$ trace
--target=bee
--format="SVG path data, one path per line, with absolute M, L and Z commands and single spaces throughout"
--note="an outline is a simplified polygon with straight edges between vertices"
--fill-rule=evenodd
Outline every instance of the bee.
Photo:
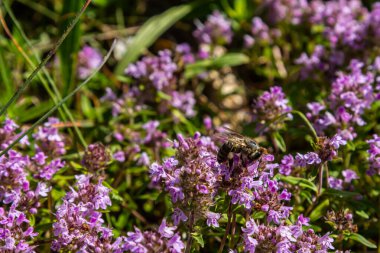
M 259 146 L 256 141 L 246 136 L 244 136 L 230 129 L 226 128 L 227 132 L 221 134 L 224 138 L 224 142 L 220 148 L 217 154 L 217 162 L 222 163 L 231 159 L 231 154 L 235 153 L 239 153 L 244 155 L 249 161 L 254 161 L 260 158 L 262 154 L 266 153 L 266 149 Z

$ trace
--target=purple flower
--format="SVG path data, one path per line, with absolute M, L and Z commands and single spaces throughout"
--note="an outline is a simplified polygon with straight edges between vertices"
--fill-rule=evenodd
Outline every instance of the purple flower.
M 302 216 L 300 216 L 296 225 L 288 224 L 276 225 L 278 224 L 259 224 L 258 226 L 252 218 L 246 222 L 246 227 L 242 228 L 243 234 L 242 236 L 244 241 L 244 252 L 256 252 L 256 248 L 264 251 L 262 252 L 309 252 L 313 249 L 320 249 L 322 250 L 317 252 L 326 252 L 330 249 L 334 249 L 331 244 L 333 241 L 327 234 L 321 237 L 315 234 L 315 233 L 312 229 L 304 230 L 302 225 L 307 224 L 308 220 Z
M 33 134 L 33 137 L 36 141 L 38 145 L 38 151 L 42 151 L 45 154 L 52 157 L 56 157 L 62 155 L 66 153 L 65 146 L 64 136 L 59 132 L 57 126 L 61 122 L 56 118 L 49 118 L 47 122 L 42 126 L 38 128 L 37 133 Z
M 355 171 L 354 171 L 350 169 L 347 169 L 342 171 L 342 174 L 344 178 L 344 182 L 347 183 L 352 183 L 350 182 L 354 179 L 359 179 L 359 178 Z
M 207 222 L 206 222 L 209 227 L 211 226 L 215 227 L 219 227 L 218 219 L 219 220 L 221 216 L 221 214 L 212 212 L 208 211 L 210 212 L 207 212 L 206 216 L 207 218 Z
M 295 155 L 296 165 L 300 167 L 305 167 L 308 165 L 319 164 L 321 163 L 321 159 L 319 157 L 317 153 L 313 152 L 309 152 L 303 155 L 299 153 L 298 152 L 296 156 Z
M 125 153 L 122 151 L 118 151 L 114 153 L 113 156 L 114 159 L 119 162 L 124 162 L 125 160 Z
M 170 253 L 182 253 L 185 246 L 180 237 L 178 233 L 174 233 L 175 227 L 168 227 L 164 219 L 160 226 L 158 231 L 153 230 L 151 231 L 146 231 L 142 232 L 137 228 L 135 228 L 135 232 L 128 232 L 126 237 L 120 237 L 118 243 L 122 251 L 118 252 L 144 253 L 153 253 L 157 252 Z
M 197 28 L 193 33 L 194 37 L 198 40 L 199 43 L 212 44 L 218 44 L 222 45 L 231 43 L 233 34 L 231 28 L 231 22 L 218 11 L 214 11 L 212 15 L 208 16 L 208 18 L 204 24 L 198 21 L 196 24 Z
M 368 151 L 369 157 L 368 159 L 370 166 L 369 165 L 369 170 L 367 170 L 367 174 L 371 175 L 380 174 L 380 138 L 379 136 L 375 134 L 372 139 L 366 141 L 369 143 L 370 147 Z
M 126 74 L 130 75 L 137 80 L 147 78 L 151 83 L 157 90 L 161 90 L 165 87 L 169 86 L 174 78 L 174 73 L 177 69 L 177 65 L 173 61 L 171 57 L 172 53 L 168 50 L 163 50 L 158 53 L 158 56 L 146 57 L 134 64 L 130 64 L 126 70 Z
M 91 180 L 97 180 L 91 176 L 80 175 L 76 177 L 77 181 L 76 185 L 77 191 L 72 188 L 63 199 L 63 203 L 59 206 L 55 215 L 57 220 L 53 225 L 53 232 L 56 237 L 52 243 L 51 248 L 55 251 L 68 251 L 74 248 L 81 251 L 85 250 L 98 251 L 109 251 L 112 247 L 112 232 L 110 229 L 103 227 L 104 220 L 102 218 L 102 213 L 96 210 L 103 209 L 112 204 L 108 195 L 110 190 L 102 185 L 101 181 L 91 184 Z
M 332 189 L 342 190 L 343 188 L 343 180 L 335 178 L 330 176 L 328 179 L 329 187 L 334 188 Z
M 253 112 L 253 120 L 259 122 L 258 128 L 263 126 L 267 122 L 271 122 L 277 119 L 275 124 L 271 124 L 271 129 L 277 129 L 281 128 L 284 122 L 284 119 L 280 120 L 279 121 L 278 117 L 286 114 L 286 119 L 292 119 L 292 116 L 289 112 L 293 109 L 289 105 L 284 93 L 283 94 L 282 88 L 278 86 L 270 87 L 270 91 L 265 91 L 258 99 L 254 101 Z
M 95 49 L 87 45 L 82 48 L 78 55 L 78 77 L 81 79 L 85 79 L 92 74 L 92 73 L 95 69 L 99 67 L 102 61 L 102 55 Z
M 175 212 L 173 215 L 173 219 L 176 225 L 181 221 L 185 221 L 190 216 L 189 209 L 190 204 L 194 213 L 197 213 L 196 219 L 205 218 L 209 207 L 215 203 L 213 199 L 216 194 L 218 185 L 217 179 L 219 175 L 218 172 L 219 165 L 216 161 L 216 156 L 217 148 L 210 138 L 202 136 L 197 132 L 194 137 L 186 138 L 179 134 L 173 144 L 176 151 L 176 156 L 164 159 L 161 165 L 154 162 L 150 167 L 150 175 L 154 184 L 160 183 L 163 188 L 170 194 L 174 207 Z
M 194 106 L 196 102 L 195 98 L 194 97 L 194 93 L 191 91 L 187 91 L 182 93 L 175 91 L 174 90 L 171 94 L 172 99 L 171 100 L 171 105 L 175 108 L 179 109 L 180 111 L 184 112 L 185 116 L 189 117 L 193 117 L 196 114 L 194 110 Z
M 2 207 L 0 207 L 0 251 L 5 252 L 35 252 L 34 250 L 35 246 L 31 246 L 28 242 L 31 242 L 34 237 L 38 235 L 38 233 L 34 232 L 34 227 L 30 226 L 30 222 L 24 213 L 13 209 L 7 211 Z
M 172 215 L 172 219 L 175 226 L 176 226 L 182 221 L 187 221 L 188 219 L 188 218 L 181 209 L 177 208 L 175 208 Z
M 167 238 L 171 238 L 174 234 L 174 230 L 176 230 L 176 227 L 169 227 L 166 225 L 166 221 L 164 218 L 160 226 L 159 227 L 158 231 L 161 235 L 163 237 Z
M 293 156 L 289 154 L 290 155 L 286 155 L 282 158 L 281 163 L 279 166 L 279 172 L 282 174 L 287 176 L 290 175 L 290 174 L 295 163 Z
M 252 23 L 251 32 L 252 34 L 255 39 L 265 41 L 269 41 L 270 39 L 269 29 L 268 27 L 263 21 L 260 17 L 255 17 L 252 19 Z

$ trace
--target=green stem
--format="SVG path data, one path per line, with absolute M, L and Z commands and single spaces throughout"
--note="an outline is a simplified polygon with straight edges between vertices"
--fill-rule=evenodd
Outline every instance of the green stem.
M 0 116 L 4 114 L 10 105 L 19 98 L 23 91 L 26 89 L 37 74 L 47 63 L 50 59 L 56 52 L 60 46 L 69 34 L 79 20 L 81 16 L 87 8 L 88 6 L 91 2 L 91 0 L 87 0 L 85 4 L 83 6 L 80 12 L 76 15 L 74 19 L 69 25 L 65 31 L 51 51 L 49 51 L 48 55 L 41 61 L 37 67 L 29 76 L 24 83 L 20 86 L 12 97 L 0 111 Z M 0 1 L 0 4 L 2 4 L 2 1 Z
M 192 240 L 192 236 L 194 221 L 194 215 L 193 211 L 191 211 L 189 217 L 190 215 L 189 220 L 189 231 L 187 240 L 185 253 L 190 253 L 191 251 Z
M 62 97 L 55 83 L 48 72 L 43 66 L 42 71 L 50 84 L 54 91 L 55 95 L 48 85 L 46 80 L 39 72 L 38 76 L 42 83 L 52 99 L 56 105 Z M 37 54 L 33 51 L 33 47 L 13 13 L 9 7 L 8 4 L 4 3 L 5 10 L 9 15 L 14 23 L 16 27 L 19 31 L 22 37 L 27 44 L 34 55 L 37 61 L 41 61 Z M 88 146 L 82 134 L 77 126 L 76 126 L 74 118 L 70 111 L 65 104 L 62 107 L 64 112 L 66 113 L 69 119 L 73 124 L 74 129 L 83 147 Z M 24 57 L 32 68 L 36 68 L 33 62 L 23 50 L 20 45 L 21 52 Z M 63 120 L 66 121 L 65 115 L 63 113 L 62 116 Z M 14 40 L 11 33 L 7 34 Z M 2 26 L 6 26 L 5 22 Z
M 110 56 L 115 46 L 116 42 L 116 39 L 112 44 L 111 48 L 105 57 L 103 61 L 87 79 L 79 85 L 69 94 L 61 100 L 58 104 L 53 107 L 46 113 L 36 122 L 26 131 L 19 135 L 19 137 L 15 140 L 5 149 L 0 153 L 0 157 L 4 155 L 6 153 L 15 145 L 25 136 L 33 131 L 33 129 L 43 122 L 47 117 L 48 117 L 67 101 L 69 99 L 74 95 L 86 84 L 91 80 L 102 67 L 106 62 Z
M 229 233 L 231 225 L 232 209 L 232 204 L 230 199 L 228 209 L 228 220 L 226 229 L 221 243 L 220 247 L 218 251 L 218 253 L 222 253 L 227 239 L 227 237 Z

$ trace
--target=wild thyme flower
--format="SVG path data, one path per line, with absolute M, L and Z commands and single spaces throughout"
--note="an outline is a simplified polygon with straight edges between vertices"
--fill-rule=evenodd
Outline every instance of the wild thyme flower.
M 19 128 L 19 127 L 12 119 L 6 118 L 2 124 L 2 127 L 0 127 L 0 150 L 4 149 L 16 139 L 19 135 L 20 134 L 16 132 Z M 20 140 L 20 144 L 23 145 L 28 145 L 29 143 L 28 139 L 26 136 Z
M 172 58 L 172 53 L 168 50 L 163 50 L 158 53 L 158 56 L 151 56 L 142 58 L 142 59 L 134 64 L 130 64 L 125 72 L 136 79 L 141 81 L 145 80 L 149 80 L 149 83 L 153 85 L 157 90 L 161 90 L 165 87 L 169 86 L 174 80 L 174 73 L 177 69 L 177 66 L 174 62 Z
M 198 40 L 199 43 L 221 45 L 230 44 L 232 40 L 233 33 L 231 27 L 231 21 L 229 20 L 222 14 L 218 11 L 214 11 L 212 15 L 209 16 L 204 24 L 198 21 L 196 24 L 197 28 L 193 33 L 194 37 Z
M 327 212 L 326 218 L 325 218 L 328 223 L 329 224 L 336 230 L 341 234 L 346 232 L 351 233 L 356 233 L 358 230 L 357 226 L 353 221 L 353 216 L 352 212 L 347 209 L 348 210 L 341 210 L 337 212 L 336 212 L 332 210 Z
M 42 126 L 38 128 L 37 133 L 33 134 L 33 138 L 34 138 L 38 146 L 36 151 L 41 151 L 45 154 L 52 158 L 60 156 L 66 154 L 65 145 L 65 139 L 63 135 L 59 131 L 57 126 L 60 122 L 59 119 L 50 117 L 46 123 Z
M 304 225 L 308 226 L 308 220 L 301 215 L 295 225 L 280 225 L 276 226 L 272 225 L 257 224 L 253 219 L 248 220 L 243 230 L 244 248 L 245 252 L 253 253 L 256 252 L 306 252 L 325 253 L 334 248 L 332 245 L 333 239 L 326 234 L 320 237 L 311 229 L 306 230 L 302 229 Z
M 85 79 L 89 76 L 90 76 L 93 71 L 98 67 L 99 67 L 102 61 L 102 56 L 99 51 L 92 47 L 85 45 L 79 53 L 78 56 L 78 68 L 77 73 L 78 71 L 78 77 L 81 79 Z
M 196 113 L 195 114 L 194 108 L 196 101 L 194 97 L 194 93 L 191 91 L 181 92 L 173 91 L 171 94 L 171 105 L 175 108 L 179 109 L 180 111 L 184 112 L 185 116 L 189 117 L 193 117 Z
M 183 44 L 178 44 L 175 49 L 176 53 L 179 54 L 180 58 L 179 60 L 180 62 L 182 61 L 184 65 L 187 64 L 193 63 L 195 62 L 195 58 L 193 53 L 192 53 L 190 45 L 186 43 L 181 43 Z
M 202 136 L 197 132 L 193 138 L 184 138 L 179 133 L 174 143 L 174 147 L 176 150 L 176 156 L 164 159 L 162 164 L 154 163 L 150 166 L 150 175 L 153 183 L 161 185 L 170 195 L 175 209 L 172 218 L 176 225 L 181 221 L 186 220 L 192 216 L 195 221 L 207 217 L 208 208 L 213 205 L 214 199 L 218 189 L 219 165 L 216 161 L 216 156 L 217 148 L 209 137 Z
M 280 223 L 284 219 L 288 218 L 291 208 L 284 205 L 283 201 L 289 201 L 292 195 L 286 189 L 281 191 L 277 181 L 273 179 L 274 169 L 278 167 L 278 164 L 272 163 L 274 159 L 273 155 L 263 154 L 259 160 L 255 161 L 247 161 L 240 155 L 235 154 L 232 165 L 227 166 L 224 162 L 221 166 L 221 175 L 223 176 L 220 187 L 222 191 L 226 191 L 231 198 L 231 203 L 243 205 L 248 210 L 254 210 L 266 212 L 268 222 Z
M 0 252 L 24 252 L 31 253 L 35 252 L 35 246 L 30 245 L 30 243 L 39 233 L 34 232 L 34 228 L 30 225 L 30 221 L 24 213 L 19 211 L 12 208 L 7 211 L 7 210 L 0 206 Z
M 300 74 L 301 74 L 301 78 L 304 79 L 308 78 L 315 70 L 326 71 L 326 70 L 329 66 L 323 59 L 325 52 L 325 48 L 321 45 L 317 45 L 311 55 L 309 57 L 305 52 L 301 54 L 301 56 L 295 60 L 295 64 L 302 65 L 302 68 Z
M 251 32 L 255 41 L 264 41 L 269 42 L 271 38 L 269 28 L 263 21 L 260 17 L 254 17 L 252 20 Z
M 181 77 L 177 77 L 176 73 L 182 70 L 185 64 L 192 61 L 190 49 L 187 44 L 182 44 L 177 46 L 177 55 L 173 55 L 172 51 L 166 50 L 159 51 L 157 56 L 148 56 L 144 57 L 138 62 L 129 65 L 125 72 L 134 78 L 133 85 L 126 94 L 123 95 L 124 98 L 116 99 L 118 105 L 114 105 L 114 114 L 119 114 L 122 109 L 126 105 L 127 101 L 143 106 L 150 105 L 154 105 L 158 103 L 157 110 L 162 113 L 168 112 L 172 107 L 182 112 L 188 117 L 193 117 L 195 114 L 194 108 L 195 102 L 194 94 L 191 90 L 183 91 L 178 90 L 178 83 Z M 113 97 L 110 93 L 107 97 Z
M 279 120 L 279 116 L 285 114 L 285 119 L 292 119 L 292 115 L 287 113 L 293 109 L 289 105 L 288 100 L 283 92 L 281 87 L 275 86 L 270 88 L 270 91 L 266 91 L 254 101 L 253 108 L 253 121 L 257 122 L 259 123 L 258 127 L 262 127 L 268 123 L 272 123 L 269 128 L 274 130 L 282 128 L 284 122 L 284 118 L 280 119 Z
M 29 163 L 29 157 L 23 155 L 11 149 L 7 154 L 0 157 L 0 179 L 1 183 L 0 188 L 0 200 L 2 201 L 6 200 L 9 203 L 14 202 L 9 200 L 10 195 L 14 196 L 21 195 L 22 192 L 27 192 L 29 189 L 29 182 L 27 178 L 27 174 L 26 169 Z
M 347 141 L 343 139 L 340 134 L 335 134 L 332 138 L 324 137 L 319 137 L 317 143 L 316 148 L 317 148 L 316 152 L 308 152 L 304 154 L 298 153 L 294 156 L 290 154 L 284 155 L 279 166 L 279 173 L 287 176 L 291 174 L 294 168 L 301 167 L 306 167 L 314 165 L 318 165 L 319 166 L 325 162 L 333 159 L 338 156 L 338 151 L 340 147 L 347 144 Z M 351 180 L 355 177 L 349 169 L 343 173 L 349 173 L 348 177 L 352 177 Z M 333 183 L 339 181 L 330 181 Z M 330 180 L 334 180 L 333 178 Z
M 82 164 L 90 171 L 92 172 L 96 172 L 104 169 L 107 165 L 111 158 L 109 152 L 105 146 L 101 143 L 96 143 L 94 144 L 90 144 L 87 148 L 84 155 L 82 160 Z
M 367 174 L 371 175 L 375 175 L 376 174 L 380 175 L 380 138 L 378 135 L 374 134 L 372 139 L 366 141 L 369 143 L 370 147 L 368 151 L 367 151 L 369 155 L 368 162 L 369 160 L 369 169 L 367 170 Z
M 176 228 L 175 226 L 171 227 L 166 224 L 165 218 L 157 230 L 152 230 L 143 232 L 136 227 L 134 232 L 128 232 L 126 237 L 121 237 L 122 240 L 121 245 L 121 252 L 142 253 L 153 253 L 157 252 L 168 253 L 182 253 L 185 246 L 181 239 L 179 232 L 175 233 Z
M 110 190 L 102 185 L 102 181 L 90 175 L 81 175 L 76 177 L 77 181 L 75 185 L 76 189 L 72 188 L 63 199 L 63 203 L 59 206 L 55 215 L 57 220 L 53 225 L 53 233 L 56 238 L 52 243 L 51 249 L 56 251 L 107 252 L 111 252 L 115 248 L 112 244 L 112 229 L 103 226 L 104 221 L 100 209 L 104 210 L 112 204 L 108 194 Z M 94 183 L 91 182 L 94 179 Z

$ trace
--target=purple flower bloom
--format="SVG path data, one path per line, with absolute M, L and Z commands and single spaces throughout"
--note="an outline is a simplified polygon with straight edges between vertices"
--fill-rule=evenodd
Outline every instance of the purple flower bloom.
M 122 151 L 118 151 L 114 153 L 113 156 L 114 159 L 119 162 L 124 162 L 125 160 L 125 153 Z
M 197 28 L 193 33 L 194 37 L 198 40 L 199 43 L 212 44 L 227 44 L 231 43 L 233 34 L 231 28 L 231 22 L 226 18 L 218 11 L 214 11 L 212 15 L 211 14 L 203 25 L 199 20 L 196 24 Z
M 172 215 L 172 219 L 175 226 L 176 226 L 182 221 L 187 221 L 188 219 L 188 218 L 181 209 L 177 208 L 175 208 Z
M 265 41 L 269 41 L 270 39 L 269 29 L 268 27 L 263 21 L 260 17 L 255 17 L 252 19 L 252 23 L 251 32 L 252 34 L 255 39 Z
M 171 238 L 174 234 L 174 230 L 176 230 L 176 227 L 169 227 L 166 225 L 166 221 L 164 218 L 160 226 L 159 227 L 158 231 L 161 235 L 163 237 L 167 238 Z
M 53 232 L 56 237 L 51 246 L 52 250 L 58 251 L 62 250 L 67 251 L 74 249 L 82 251 L 84 250 L 99 251 L 109 251 L 112 247 L 112 232 L 110 229 L 103 227 L 104 220 L 101 218 L 102 214 L 96 210 L 101 209 L 105 209 L 112 204 L 108 195 L 110 190 L 102 185 L 101 180 L 94 184 L 90 182 L 94 177 L 90 176 L 81 175 L 76 177 L 77 181 L 76 185 L 77 191 L 72 188 L 63 199 L 63 204 L 59 206 L 55 215 L 57 220 L 53 225 Z
M 281 163 L 279 166 L 279 172 L 282 174 L 287 176 L 290 175 L 290 174 L 295 163 L 293 156 L 289 154 L 290 155 L 286 155 L 282 158 Z
M 193 117 L 196 114 L 194 110 L 194 106 L 196 102 L 195 98 L 194 97 L 194 93 L 191 91 L 187 91 L 182 93 L 175 91 L 174 90 L 171 94 L 172 99 L 171 100 L 171 105 L 175 108 L 179 109 L 180 111 L 184 112 L 185 116 L 189 117 Z
M 370 147 L 368 151 L 369 156 L 368 160 L 370 164 L 369 169 L 368 171 L 367 169 L 367 174 L 371 175 L 380 174 L 380 138 L 379 136 L 375 134 L 372 139 L 368 140 L 367 143 L 369 143 Z
M 174 233 L 175 227 L 167 227 L 165 219 L 163 221 L 158 230 L 159 231 L 146 231 L 142 232 L 137 228 L 135 228 L 135 232 L 128 232 L 126 237 L 120 237 L 121 251 L 119 252 L 144 253 L 153 253 L 157 252 L 168 253 L 182 253 L 185 246 L 182 241 L 178 233 Z
M 342 174 L 344 178 L 344 182 L 347 183 L 352 183 L 350 182 L 354 179 L 359 179 L 359 178 L 355 171 L 354 171 L 350 169 L 347 169 L 342 171 Z
M 173 61 L 171 57 L 172 53 L 168 50 L 163 50 L 158 53 L 158 56 L 146 57 L 134 64 L 130 64 L 126 70 L 126 74 L 130 75 L 136 79 L 140 79 L 147 78 L 151 83 L 157 90 L 161 90 L 165 87 L 169 86 L 174 78 L 174 73 L 177 69 L 177 65 Z
M 170 195 L 176 211 L 172 216 L 176 226 L 180 220 L 185 221 L 190 216 L 189 209 L 189 204 L 191 205 L 194 213 L 197 213 L 196 219 L 205 218 L 209 207 L 213 205 L 213 199 L 217 191 L 218 165 L 216 159 L 217 148 L 210 138 L 201 136 L 198 132 L 191 138 L 184 138 L 182 135 L 178 134 L 173 146 L 176 150 L 176 156 L 164 160 L 161 165 L 154 163 L 150 166 L 150 175 L 154 184 L 161 183 L 162 186 Z
M 257 225 L 251 217 L 246 223 L 246 227 L 242 227 L 244 243 L 244 252 L 255 252 L 258 250 L 265 252 L 310 252 L 311 249 L 321 249 L 317 252 L 327 252 L 328 249 L 333 249 L 331 244 L 333 241 L 327 234 L 321 237 L 315 234 L 315 233 L 312 229 L 306 230 L 303 229 L 303 225 L 308 225 L 308 219 L 301 215 L 298 219 L 297 225 L 267 225 L 263 224 Z
M 343 180 L 335 178 L 330 176 L 328 179 L 329 187 L 334 188 L 332 189 L 342 190 L 343 188 Z
M 102 55 L 95 49 L 87 45 L 82 48 L 78 55 L 78 77 L 81 79 L 85 79 L 89 76 L 90 76 L 93 71 L 98 67 L 99 67 L 102 61 Z
M 274 119 L 278 119 L 278 117 L 291 111 L 292 109 L 288 103 L 288 99 L 286 99 L 281 87 L 275 86 L 270 88 L 270 90 L 263 93 L 258 99 L 254 101 L 253 112 L 253 120 L 259 122 L 258 128 L 260 127 L 269 121 L 273 121 Z M 276 125 L 272 124 L 270 129 L 278 129 L 282 127 L 284 120 L 277 120 Z M 292 115 L 290 113 L 286 115 L 286 119 L 292 119 Z
M 211 226 L 215 227 L 219 227 L 218 219 L 219 220 L 221 216 L 221 214 L 212 212 L 208 211 L 210 212 L 207 212 L 206 217 L 207 215 L 207 222 L 206 222 L 209 227 Z

